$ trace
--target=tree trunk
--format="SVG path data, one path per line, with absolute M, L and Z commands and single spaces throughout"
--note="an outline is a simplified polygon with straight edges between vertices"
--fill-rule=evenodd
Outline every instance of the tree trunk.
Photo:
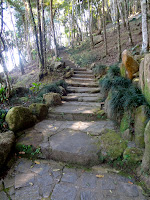
M 121 58 L 121 47 L 120 34 L 120 29 L 119 16 L 119 9 L 117 4 L 117 0 L 116 0 L 117 14 L 117 25 L 118 39 L 118 59 L 120 62 Z
M 38 37 L 37 29 L 34 17 L 32 10 L 31 4 L 30 0 L 28 0 L 28 1 L 30 12 L 31 17 L 34 29 L 35 39 L 36 37 L 36 43 L 38 54 L 40 65 L 42 65 L 42 61 L 40 51 Z
M 125 6 L 125 11 L 126 25 L 129 37 L 129 41 L 132 46 L 133 46 L 133 42 L 131 33 L 129 21 L 128 16 L 128 12 L 129 14 L 128 9 L 127 0 L 124 0 Z
M 45 64 L 44 68 L 46 71 L 46 34 L 45 19 L 44 4 L 44 0 L 42 0 L 41 6 L 42 10 L 42 26 L 43 40 L 43 44 L 44 58 L 44 66 Z
M 50 0 L 50 8 L 51 20 L 51 24 L 53 37 L 54 41 L 54 45 L 55 57 L 58 57 L 57 46 L 55 32 L 54 24 L 53 17 L 53 11 L 52 13 L 53 5 L 53 0 Z
M 107 43 L 106 28 L 106 15 L 104 6 L 105 6 L 104 4 L 104 0 L 102 0 L 103 14 L 103 32 L 104 36 L 105 48 L 105 55 L 107 55 L 108 54 Z
M 0 53 L 0 58 L 2 65 L 3 71 L 5 76 L 6 82 L 6 89 L 7 87 L 6 93 L 6 97 L 9 98 L 11 93 L 11 88 L 9 79 L 8 72 L 6 65 L 5 60 L 2 53 Z
M 90 0 L 88 0 L 88 5 L 89 19 L 89 32 L 90 36 L 91 48 L 94 48 L 94 45 L 92 31 L 92 26 L 91 17 L 90 4 Z
M 118 5 L 119 11 L 124 28 L 125 27 L 126 27 L 125 17 L 124 14 L 122 5 L 122 1 L 118 0 Z
M 142 45 L 142 53 L 148 52 L 149 50 L 149 43 L 148 28 L 148 23 L 147 8 L 147 0 L 141 0 L 141 4 L 142 18 L 142 36 L 143 40 Z

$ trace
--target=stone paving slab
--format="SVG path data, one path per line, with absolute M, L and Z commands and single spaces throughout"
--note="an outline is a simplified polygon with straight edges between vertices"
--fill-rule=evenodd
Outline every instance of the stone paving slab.
M 95 93 L 99 93 L 100 91 L 100 89 L 99 88 L 95 88 L 81 87 L 68 87 L 67 90 L 68 91 L 71 93 L 91 93 L 89 94 Z
M 93 75 L 93 72 L 91 71 L 80 71 L 74 70 L 74 73 L 77 74 L 89 75 Z
M 90 74 L 92 75 L 88 74 L 83 75 L 85 74 L 74 74 L 73 78 L 74 77 L 83 78 L 93 78 L 94 79 L 95 78 L 94 75 Z
M 67 82 L 69 86 L 76 87 L 89 87 L 87 88 L 99 87 L 99 85 L 97 83 L 93 82 L 86 83 L 82 82 L 69 81 L 65 81 Z
M 104 173 L 106 168 L 100 167 L 98 166 L 94 167 L 100 170 L 91 170 L 86 171 L 86 169 L 81 167 L 77 169 L 63 163 L 58 163 L 51 160 L 40 160 L 32 161 L 27 159 L 21 158 L 15 164 L 4 180 L 4 185 L 5 191 L 1 190 L 0 193 L 0 200 L 57 200 L 145 200 L 149 199 L 142 195 L 142 191 L 140 187 L 134 184 L 134 183 L 131 179 L 121 176 L 115 173 Z M 22 185 L 18 188 L 17 186 L 20 181 L 17 176 L 23 177 L 22 178 L 26 184 Z M 8 178 L 13 180 L 13 184 L 11 186 L 7 187 L 5 183 Z M 27 179 L 26 173 L 28 170 L 28 174 L 31 174 L 31 177 L 35 177 L 34 182 L 32 179 L 28 186 L 29 179 Z M 98 178 L 95 176 L 99 174 L 104 176 L 102 178 Z M 26 170 L 21 172 L 17 170 L 20 168 Z M 130 184 L 131 181 L 133 184 Z
M 87 106 L 91 107 L 98 108 L 100 107 L 100 103 L 93 102 L 89 102 L 81 101 L 82 102 L 78 101 L 63 101 L 63 103 L 62 101 L 63 105 L 70 106 L 74 105 L 77 106 L 75 105 L 82 106 Z
M 49 110 L 48 117 L 49 119 L 58 120 L 73 120 L 88 121 L 99 120 L 97 113 L 99 109 L 99 107 L 95 107 L 95 108 L 87 106 L 71 105 L 65 105 L 65 104 L 62 106 L 58 106 L 54 108 L 50 108 Z
M 68 97 L 72 96 L 81 97 L 97 97 L 102 98 L 102 95 L 99 93 L 90 94 L 88 93 L 71 93 L 67 94 Z

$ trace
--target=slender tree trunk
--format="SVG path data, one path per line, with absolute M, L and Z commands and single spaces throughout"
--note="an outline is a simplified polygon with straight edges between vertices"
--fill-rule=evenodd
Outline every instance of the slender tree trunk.
M 56 40 L 55 31 L 53 18 L 53 14 L 52 10 L 53 6 L 53 0 L 50 0 L 50 6 L 51 20 L 52 32 L 54 41 L 54 45 L 55 57 L 58 57 L 57 45 Z
M 104 5 L 104 0 L 102 0 L 103 14 L 103 32 L 104 36 L 105 48 L 105 53 L 107 56 L 108 52 L 107 45 L 107 41 L 106 28 L 106 15 Z
M 121 58 L 121 46 L 120 33 L 120 29 L 119 16 L 119 9 L 117 4 L 117 0 L 116 0 L 117 14 L 117 25 L 118 39 L 118 59 L 120 62 Z
M 45 21 L 45 17 L 44 4 L 44 0 L 42 0 L 41 6 L 42 10 L 42 26 L 43 40 L 43 44 L 44 58 L 44 64 L 45 66 L 44 67 L 46 71 L 46 32 Z
M 11 93 L 11 88 L 9 79 L 8 72 L 6 65 L 5 60 L 2 53 L 0 53 L 0 58 L 2 65 L 3 71 L 5 76 L 6 82 L 6 89 L 7 87 L 6 93 L 6 97 L 9 98 Z
M 37 29 L 34 17 L 32 10 L 31 4 L 30 0 L 28 0 L 28 1 L 30 12 L 31 17 L 34 29 L 34 32 L 36 40 L 36 44 L 38 53 L 38 57 L 39 59 L 40 65 L 42 65 L 42 61 L 40 51 L 38 37 Z
M 92 31 L 92 26 L 91 17 L 90 4 L 90 0 L 88 0 L 88 5 L 89 19 L 89 32 L 90 36 L 91 48 L 94 48 L 94 45 Z
M 148 23 L 147 8 L 147 0 L 141 0 L 141 4 L 142 16 L 142 36 L 143 40 L 142 45 L 142 53 L 148 52 L 149 50 L 149 43 L 148 28 Z
M 125 15 L 124 14 L 122 5 L 122 0 L 121 1 L 119 0 L 118 1 L 118 5 L 119 11 L 124 28 L 125 26 L 126 28 Z
M 128 9 L 127 0 L 124 0 L 125 6 L 125 11 L 126 25 L 129 37 L 129 41 L 132 46 L 133 46 L 133 42 L 131 33 L 129 21 L 128 16 L 128 12 L 129 14 Z

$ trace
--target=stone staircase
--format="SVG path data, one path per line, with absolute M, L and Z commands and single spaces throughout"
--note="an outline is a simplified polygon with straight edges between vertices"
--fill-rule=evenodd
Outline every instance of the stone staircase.
M 99 163 L 98 152 L 99 150 L 96 144 L 97 142 L 97 136 L 100 136 L 104 129 L 114 129 L 113 121 L 107 120 L 99 120 L 97 112 L 100 110 L 100 101 L 102 98 L 98 84 L 95 80 L 91 70 L 87 70 L 84 68 L 80 69 L 74 69 L 75 73 L 71 80 L 67 80 L 69 86 L 68 89 L 69 94 L 63 97 L 63 104 L 59 106 L 49 109 L 48 119 L 41 122 L 37 124 L 31 129 L 26 131 L 25 137 L 20 138 L 18 142 L 25 145 L 31 145 L 35 147 L 35 148 L 40 147 L 42 153 L 39 157 L 46 159 L 51 159 L 64 162 L 83 165 L 87 166 L 91 166 Z

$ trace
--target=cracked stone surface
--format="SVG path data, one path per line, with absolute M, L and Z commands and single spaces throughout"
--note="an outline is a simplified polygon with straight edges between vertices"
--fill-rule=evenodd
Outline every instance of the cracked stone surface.
M 48 160 L 36 160 L 35 162 L 24 158 L 21 158 L 16 162 L 14 166 L 3 181 L 4 181 L 5 192 L 0 190 L 0 200 L 6 200 L 10 199 L 15 200 L 75 200 L 106 200 L 110 199 L 119 200 L 146 200 L 146 198 L 142 195 L 142 191 L 140 187 L 129 183 L 130 179 L 121 176 L 113 173 L 104 173 L 102 166 L 101 168 L 95 167 L 99 170 L 88 170 L 87 172 L 85 168 L 72 168 L 68 165 L 64 163 L 60 163 Z M 100 174 L 104 176 L 103 178 L 97 178 L 96 175 Z M 6 184 L 9 179 L 13 180 L 10 185 Z
M 109 120 L 102 120 L 96 121 L 97 117 L 95 113 L 100 104 L 96 101 L 101 98 L 100 89 L 96 87 L 88 87 L 93 77 L 92 72 L 82 68 L 75 70 L 75 76 L 74 81 L 78 87 L 68 87 L 68 91 L 73 92 L 67 95 L 67 102 L 63 102 L 62 106 L 57 107 L 49 112 L 49 119 L 43 121 L 37 124 L 33 127 L 24 131 L 24 134 L 18 139 L 17 144 L 31 145 L 35 148 L 40 148 L 42 153 L 38 155 L 39 160 L 30 160 L 23 158 L 17 160 L 4 179 L 0 181 L 0 200 L 147 200 L 142 194 L 142 191 L 140 187 L 134 184 L 134 181 L 117 174 L 118 172 L 113 169 L 109 169 L 105 167 L 98 165 L 99 162 L 97 153 L 98 151 L 96 143 L 98 137 L 105 133 L 106 129 L 115 129 L 114 123 Z M 87 80 L 83 87 L 77 82 L 83 78 Z M 93 167 L 87 170 L 84 165 Z M 96 175 L 103 175 L 102 178 L 97 178 Z M 72 163 L 79 164 L 78 167 Z

